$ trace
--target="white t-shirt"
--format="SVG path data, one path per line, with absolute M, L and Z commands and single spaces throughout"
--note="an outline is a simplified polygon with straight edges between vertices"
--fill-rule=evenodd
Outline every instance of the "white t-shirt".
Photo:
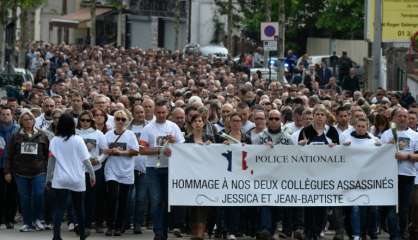
M 140 156 L 135 156 L 135 170 L 145 173 L 146 171 L 146 163 L 145 165 L 146 160 L 146 156 L 138 155 Z M 136 125 L 132 124 L 130 130 L 134 132 L 139 142 L 142 132 L 147 123 L 143 124 L 145 125 Z
M 303 128 L 298 130 L 296 130 L 293 134 L 292 132 L 291 139 L 294 145 L 298 145 L 299 141 L 298 141 L 300 133 Z
M 106 125 L 109 130 L 114 128 L 114 116 L 108 114 L 107 117 Z
M 354 146 L 375 146 L 376 143 L 380 142 L 379 140 L 370 133 L 368 133 L 368 134 L 370 138 L 357 138 L 351 135 L 352 132 L 348 133 L 349 132 L 345 132 L 340 138 L 341 140 L 340 144 L 343 144 L 348 142 L 352 143 L 349 145 Z
M 90 128 L 85 130 L 81 129 L 77 129 L 76 132 L 78 135 L 82 137 L 92 158 L 98 158 L 100 154 L 102 149 L 107 149 L 107 143 L 104 135 L 101 131 Z M 93 165 L 93 169 L 96 171 L 102 167 L 102 163 L 100 163 L 96 165 Z
M 165 123 L 158 123 L 155 121 L 153 121 L 144 128 L 140 138 L 140 144 L 146 147 L 154 148 L 155 147 L 163 147 L 168 135 L 172 135 L 175 136 L 176 143 L 183 143 L 185 140 L 183 135 L 179 127 L 173 122 L 166 120 Z M 168 167 L 168 158 L 164 156 L 151 155 L 147 156 L 146 167 Z M 158 164 L 159 161 L 159 166 L 157 166 Z
M 43 112 L 40 116 L 35 119 L 35 127 L 39 128 L 37 129 L 47 130 L 52 123 L 53 122 L 52 118 L 51 120 L 47 120 L 45 117 L 44 113 Z
M 255 124 L 252 122 L 248 120 L 245 122 L 246 123 L 242 125 L 241 130 L 245 133 L 249 131 L 250 130 L 255 127 Z
M 126 184 L 134 184 L 134 171 L 135 161 L 134 157 L 124 156 L 109 156 L 105 165 L 105 180 L 109 181 L 113 180 L 119 183 Z M 118 140 L 115 144 L 114 141 L 120 136 L 115 134 L 115 131 L 112 130 L 107 132 L 105 136 L 108 148 L 110 148 L 114 145 L 119 148 L 123 150 L 132 150 L 139 151 L 139 146 L 138 141 L 134 133 L 130 130 L 126 130 Z
M 412 153 L 418 150 L 418 133 L 417 133 L 409 128 L 407 130 L 401 131 L 397 131 L 398 139 L 398 143 L 400 152 Z M 398 174 L 406 176 L 416 176 L 416 171 L 414 162 L 410 161 L 400 161 L 396 160 L 398 164 Z M 390 143 L 393 139 L 392 130 L 388 129 L 382 134 L 381 139 L 382 143 Z
M 337 126 L 339 125 L 335 125 L 335 127 L 338 133 L 339 137 L 339 139 L 340 143 L 341 143 L 343 139 L 342 136 L 348 134 L 348 135 L 352 133 L 352 132 L 356 130 L 353 128 L 354 127 L 350 125 L 349 124 L 347 129 L 343 130 L 342 129 Z
M 57 136 L 53 137 L 50 143 L 49 149 L 53 156 L 55 156 L 56 161 L 53 176 L 52 183 L 52 187 L 58 189 L 68 189 L 72 191 L 81 192 L 86 190 L 85 177 L 85 172 L 84 161 L 89 159 L 90 155 L 86 146 L 83 140 L 80 136 L 74 135 L 65 141 L 65 139 Z

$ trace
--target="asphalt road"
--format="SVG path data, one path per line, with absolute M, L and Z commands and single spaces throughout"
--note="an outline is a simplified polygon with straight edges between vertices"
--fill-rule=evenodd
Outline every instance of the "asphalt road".
M 14 227 L 16 228 L 12 230 L 5 229 L 3 225 L 0 229 L 0 240 L 41 240 L 52 239 L 52 232 L 50 231 L 33 232 L 27 233 L 22 233 L 18 231 L 18 226 Z M 146 229 L 143 234 L 138 235 L 134 235 L 131 231 L 126 232 L 125 234 L 120 237 L 107 237 L 103 234 L 92 233 L 88 239 L 94 240 L 105 239 L 126 239 L 149 240 L 153 240 L 153 235 L 152 230 Z M 80 239 L 72 232 L 66 231 L 65 226 L 62 231 L 62 236 L 64 240 L 73 240 Z M 169 236 L 169 240 L 189 240 L 191 236 L 185 236 L 182 238 L 177 238 L 170 234 Z M 330 232 L 325 235 L 325 240 L 332 240 L 333 234 Z M 387 234 L 383 234 L 379 236 L 379 240 L 389 240 Z M 238 238 L 241 240 L 249 240 L 253 238 Z M 348 240 L 348 237 L 345 238 Z

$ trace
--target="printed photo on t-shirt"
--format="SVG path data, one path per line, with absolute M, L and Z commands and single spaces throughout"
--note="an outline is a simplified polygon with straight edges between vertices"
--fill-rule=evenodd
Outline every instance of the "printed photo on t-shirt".
M 410 142 L 411 141 L 410 138 L 404 137 L 399 137 L 398 140 L 399 149 L 402 150 L 409 148 Z
M 21 147 L 21 154 L 26 154 L 37 155 L 38 151 L 38 143 L 28 142 L 22 142 Z
M 84 139 L 85 145 L 86 143 L 87 148 L 89 151 L 90 152 L 96 148 L 97 144 L 97 143 L 96 139 Z
M 157 147 L 158 146 L 163 146 L 168 143 L 168 136 L 158 136 L 156 140 Z
M 117 143 L 112 143 L 108 146 L 111 148 L 118 148 L 120 150 L 127 150 L 127 143 L 115 142 Z

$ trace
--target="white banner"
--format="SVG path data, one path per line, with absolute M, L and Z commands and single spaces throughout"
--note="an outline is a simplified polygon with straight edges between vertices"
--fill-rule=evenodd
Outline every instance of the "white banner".
M 369 147 L 337 146 L 332 148 L 327 146 L 292 146 L 278 145 L 273 148 L 261 145 L 246 145 L 234 144 L 230 145 L 216 144 L 207 145 L 189 144 L 175 144 L 171 146 L 172 155 L 169 161 L 169 204 L 187 206 L 347 206 L 358 205 L 369 206 L 397 205 L 397 164 L 394 158 L 396 148 L 392 145 Z

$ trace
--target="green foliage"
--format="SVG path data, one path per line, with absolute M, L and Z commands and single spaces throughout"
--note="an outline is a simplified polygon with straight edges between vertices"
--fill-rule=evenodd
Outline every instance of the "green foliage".
M 214 0 L 215 4 L 217 5 L 219 14 L 227 16 L 230 10 L 232 15 L 233 28 L 238 28 L 240 27 L 243 20 L 243 18 L 240 13 L 241 11 L 241 9 L 235 5 L 233 4 L 231 9 L 229 9 L 229 7 L 228 0 Z
M 22 8 L 22 9 L 29 10 L 35 9 L 39 7 L 43 4 L 47 2 L 47 0 L 18 0 L 18 6 Z
M 286 41 L 287 47 L 301 49 L 308 36 L 315 37 L 357 38 L 362 38 L 363 31 L 364 5 L 364 0 L 271 0 L 272 5 L 271 10 L 271 17 L 272 21 L 277 21 L 278 17 L 278 7 L 279 1 L 284 2 L 286 18 L 285 23 Z M 260 23 L 267 20 L 266 10 L 267 0 L 236 0 L 239 6 L 234 6 L 233 12 L 239 16 L 238 21 L 234 25 L 242 27 L 244 34 L 248 37 L 256 41 L 260 41 Z M 222 15 L 227 14 L 227 0 L 214 0 L 219 8 Z M 288 46 L 293 43 L 297 46 Z
M 332 33 L 340 34 L 343 33 L 355 34 L 357 30 L 358 31 L 363 29 L 364 7 L 364 2 L 360 0 L 325 0 L 326 9 L 320 15 L 316 23 L 316 26 L 321 29 L 327 29 Z

